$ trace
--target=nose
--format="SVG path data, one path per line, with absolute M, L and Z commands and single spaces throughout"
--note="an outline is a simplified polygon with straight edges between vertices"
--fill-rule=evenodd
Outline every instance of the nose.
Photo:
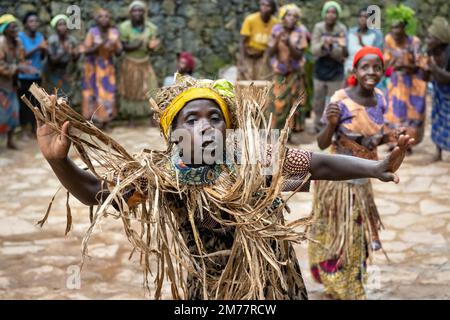
M 211 123 L 208 119 L 202 118 L 204 119 L 200 119 L 199 123 L 201 132 L 203 136 L 207 132 L 212 129 L 212 127 Z

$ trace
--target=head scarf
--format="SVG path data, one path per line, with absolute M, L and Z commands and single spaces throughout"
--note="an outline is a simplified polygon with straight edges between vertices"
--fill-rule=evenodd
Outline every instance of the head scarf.
M 160 116 L 160 127 L 165 137 L 168 138 L 171 125 L 178 113 L 185 107 L 188 102 L 198 99 L 207 99 L 212 100 L 217 103 L 221 110 L 225 120 L 226 128 L 231 128 L 232 124 L 231 114 L 226 100 L 234 97 L 234 86 L 229 81 L 222 79 L 214 81 L 205 79 L 206 80 L 198 80 L 195 87 L 190 87 L 178 94 L 162 112 Z
M 147 8 L 146 4 L 142 1 L 138 0 L 133 1 L 129 6 L 128 9 L 130 11 L 135 7 L 136 7 L 146 10 Z
M 292 11 L 298 15 L 300 18 L 301 13 L 301 9 L 295 4 L 291 3 L 292 4 L 287 4 L 279 8 L 279 20 L 282 20 L 287 13 L 288 11 Z
M 195 68 L 195 60 L 191 53 L 187 52 L 182 52 L 178 54 L 178 59 L 182 59 L 186 60 L 187 66 L 189 72 L 193 72 L 193 71 Z
M 355 54 L 352 65 L 354 69 L 355 68 L 358 62 L 365 56 L 370 54 L 374 54 L 378 56 L 381 60 L 384 67 L 384 58 L 383 54 L 379 48 L 370 46 L 366 46 L 362 48 Z M 348 85 L 352 86 L 356 86 L 357 85 L 357 81 L 356 77 L 353 73 L 348 79 L 347 81 Z
M 440 41 L 445 44 L 449 44 L 450 42 L 450 26 L 448 21 L 443 17 L 436 17 L 428 29 L 429 34 L 436 38 Z
M 64 20 L 67 24 L 69 20 L 69 19 L 66 15 L 62 14 L 58 14 L 51 20 L 50 24 L 53 29 L 55 29 L 57 25 L 60 20 Z
M 387 19 L 389 26 L 393 26 L 399 23 L 405 23 L 405 31 L 407 35 L 411 36 L 415 34 L 417 25 L 417 21 L 415 17 L 415 11 L 411 8 L 402 4 L 398 6 L 391 6 L 386 9 L 387 15 Z
M 326 15 L 328 10 L 333 7 L 334 8 L 336 9 L 337 15 L 339 17 L 340 17 L 342 10 L 340 4 L 335 1 L 327 1 L 324 5 L 322 9 L 321 16 L 324 19 Z
M 10 23 L 19 21 L 17 19 L 17 18 L 10 14 L 5 14 L 0 17 L 0 34 L 4 34 L 3 33 L 6 29 Z

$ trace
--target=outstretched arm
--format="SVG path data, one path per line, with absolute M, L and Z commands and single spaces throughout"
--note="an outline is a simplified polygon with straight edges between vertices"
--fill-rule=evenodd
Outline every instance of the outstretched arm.
M 345 180 L 361 178 L 376 178 L 386 182 L 393 181 L 398 184 L 399 178 L 395 173 L 400 166 L 405 156 L 407 149 L 413 144 L 414 140 L 407 135 L 403 135 L 399 137 L 398 144 L 385 160 L 377 161 L 368 160 L 355 157 L 340 155 L 329 155 L 317 153 L 312 153 L 311 164 L 311 180 Z
M 70 141 L 68 138 L 69 123 L 67 120 L 62 127 L 62 134 L 57 132 L 47 124 L 43 124 L 39 119 L 36 119 L 38 124 L 37 133 L 37 138 L 40 149 L 44 157 L 48 162 L 63 186 L 80 201 L 86 205 L 97 205 L 105 195 L 107 191 L 102 192 L 102 182 L 90 173 L 79 168 L 73 161 L 68 158 L 68 153 L 70 146 Z

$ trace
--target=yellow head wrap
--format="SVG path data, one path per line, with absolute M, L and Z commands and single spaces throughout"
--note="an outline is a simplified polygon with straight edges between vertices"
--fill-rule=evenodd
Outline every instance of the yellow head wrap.
M 287 4 L 283 6 L 279 9 L 279 20 L 281 21 L 287 13 L 288 11 L 292 11 L 298 15 L 300 18 L 301 13 L 301 9 L 295 4 L 291 3 L 292 4 Z
M 6 28 L 7 28 L 9 24 L 13 22 L 17 22 L 17 20 L 13 15 L 9 14 L 5 14 L 0 17 L 0 34 L 2 34 Z
M 168 107 L 162 112 L 160 119 L 160 126 L 165 137 L 168 138 L 171 125 L 176 116 L 185 105 L 189 102 L 198 99 L 207 99 L 212 100 L 218 104 L 223 114 L 226 125 L 226 128 L 231 128 L 231 116 L 226 102 L 223 97 L 233 97 L 234 95 L 233 91 L 234 89 L 232 84 L 225 80 L 218 80 L 214 82 L 205 80 L 198 83 L 204 83 L 205 87 L 192 87 L 184 91 L 175 97 Z

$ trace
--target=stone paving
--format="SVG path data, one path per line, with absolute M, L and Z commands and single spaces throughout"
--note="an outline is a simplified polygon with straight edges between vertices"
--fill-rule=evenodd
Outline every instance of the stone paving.
M 36 222 L 44 216 L 48 203 L 60 185 L 41 155 L 34 141 L 21 142 L 22 152 L 6 151 L 1 140 L 0 155 L 0 182 L 2 189 L 0 196 L 0 299 L 148 299 L 142 286 L 142 272 L 136 257 L 129 260 L 130 246 L 121 228 L 121 222 L 113 219 L 106 219 L 94 234 L 89 247 L 90 258 L 86 260 L 81 273 L 81 282 L 77 283 L 83 236 L 89 226 L 88 209 L 74 198 L 70 200 L 75 228 L 64 237 L 66 218 L 66 197 L 63 189 L 57 194 L 49 219 L 42 229 L 36 226 Z M 368 293 L 369 299 L 450 299 L 450 285 L 450 155 L 444 153 L 444 161 L 430 164 L 434 149 L 427 132 L 424 142 L 415 149 L 413 155 L 409 156 L 399 172 L 402 181 L 399 185 L 374 181 L 376 199 L 385 227 L 381 234 L 385 249 L 390 259 L 389 263 L 382 253 L 376 253 L 371 264 Z M 142 126 L 134 129 L 119 127 L 114 128 L 112 135 L 130 150 L 137 151 L 145 147 L 162 148 L 162 141 L 156 128 L 147 128 Z M 300 244 L 296 248 L 311 299 L 324 299 L 323 288 L 312 281 L 309 271 L 305 244 Z M 290 205 L 292 212 L 290 219 L 308 215 L 311 209 L 312 193 L 302 193 L 294 195 Z M 317 147 L 311 135 L 306 133 L 301 136 L 303 148 L 315 151 Z M 164 290 L 168 298 L 169 287 Z

